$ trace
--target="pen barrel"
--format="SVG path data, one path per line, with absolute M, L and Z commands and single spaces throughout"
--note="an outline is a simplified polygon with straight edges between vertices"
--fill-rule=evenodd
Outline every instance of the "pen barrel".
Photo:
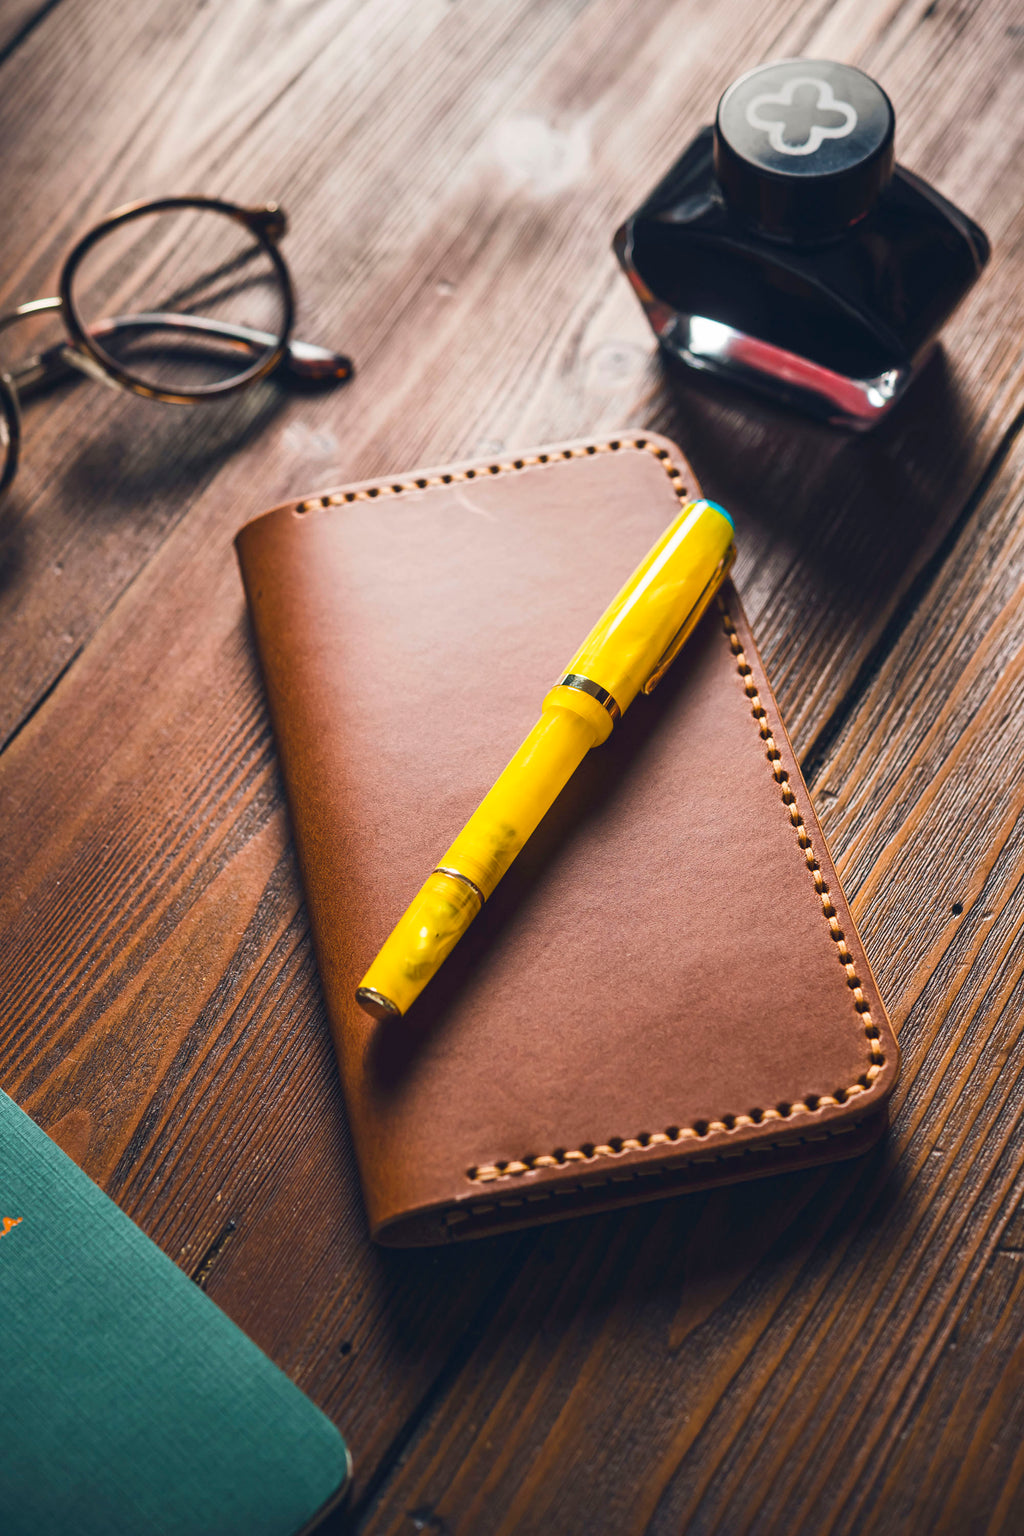
M 649 691 L 661 677 L 723 579 L 733 553 L 733 529 L 730 517 L 715 504 L 700 500 L 687 505 L 622 588 L 544 701 L 541 718 L 407 908 L 356 991 L 357 1000 L 366 1011 L 381 1019 L 405 1013 L 461 937 L 592 746 L 607 738 L 613 723 L 643 688 Z
M 404 1014 L 455 946 L 480 909 L 483 900 L 470 884 L 436 869 L 424 883 L 394 928 L 360 984 L 356 998 L 365 1010 L 379 1018 Z
M 445 960 L 589 750 L 605 734 L 600 721 L 570 700 L 569 707 L 550 705 L 419 891 L 392 931 L 356 991 L 361 1007 L 378 1018 L 404 1014 Z
M 475 812 L 438 862 L 440 867 L 461 872 L 488 897 L 598 737 L 598 728 L 588 715 L 557 705 L 545 708 L 541 717 Z

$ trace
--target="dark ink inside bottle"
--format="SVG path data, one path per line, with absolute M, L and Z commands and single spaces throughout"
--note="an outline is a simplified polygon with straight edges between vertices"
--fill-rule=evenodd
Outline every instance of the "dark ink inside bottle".
M 735 82 L 722 97 L 714 127 L 703 128 L 661 183 L 616 235 L 615 248 L 663 346 L 693 368 L 726 376 L 838 424 L 869 427 L 899 399 L 920 367 L 940 327 L 974 282 L 988 259 L 988 240 L 976 224 L 912 173 L 894 164 L 894 113 L 885 92 L 860 70 L 826 61 L 792 60 L 761 67 Z

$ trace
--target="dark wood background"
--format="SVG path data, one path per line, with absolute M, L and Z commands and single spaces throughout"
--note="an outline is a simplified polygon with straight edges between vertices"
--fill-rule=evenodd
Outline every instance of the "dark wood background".
M 360 371 L 347 390 L 311 397 L 268 384 L 235 401 L 188 413 L 78 384 L 27 405 L 24 466 L 0 522 L 0 1082 L 340 1425 L 358 1463 L 353 1511 L 331 1529 L 461 1536 L 657 1536 L 677 1532 L 1015 1533 L 1024 1529 L 1024 776 L 1023 772 L 1024 504 L 1024 15 L 1007 0 L 56 0 L 0 0 L 0 309 L 52 291 L 63 252 L 89 223 L 128 198 L 189 189 L 286 205 L 303 335 L 350 350 Z M 651 426 L 679 439 L 710 493 L 737 513 L 740 587 L 905 1054 L 890 1141 L 865 1161 L 439 1252 L 380 1252 L 368 1242 L 230 538 L 265 505 L 330 483 L 627 426 Z M 868 439 L 843 436 L 669 378 L 608 247 L 613 228 L 671 161 L 736 74 L 764 59 L 801 53 L 857 62 L 879 78 L 896 102 L 899 156 L 977 218 L 993 238 L 993 265 L 945 333 L 945 350 L 891 420 Z

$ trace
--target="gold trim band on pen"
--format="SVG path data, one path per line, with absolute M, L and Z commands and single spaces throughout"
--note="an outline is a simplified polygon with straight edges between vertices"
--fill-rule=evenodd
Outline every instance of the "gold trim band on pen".
M 592 696 L 606 711 L 616 724 L 621 717 L 621 709 L 612 694 L 585 676 L 570 673 L 563 676 L 556 685 L 573 688 Z
M 482 906 L 486 900 L 484 894 L 478 885 L 469 877 L 455 868 L 438 865 L 432 873 L 440 873 L 462 882 L 475 894 Z

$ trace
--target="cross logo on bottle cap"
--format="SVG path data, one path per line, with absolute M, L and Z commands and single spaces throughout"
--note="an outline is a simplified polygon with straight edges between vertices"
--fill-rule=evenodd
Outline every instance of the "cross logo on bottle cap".
M 778 153 L 791 156 L 813 155 L 826 139 L 846 138 L 858 123 L 858 114 L 851 104 L 836 97 L 828 81 L 807 75 L 789 78 L 777 92 L 758 95 L 748 102 L 745 114 L 748 125 L 767 133 L 771 147 Z

